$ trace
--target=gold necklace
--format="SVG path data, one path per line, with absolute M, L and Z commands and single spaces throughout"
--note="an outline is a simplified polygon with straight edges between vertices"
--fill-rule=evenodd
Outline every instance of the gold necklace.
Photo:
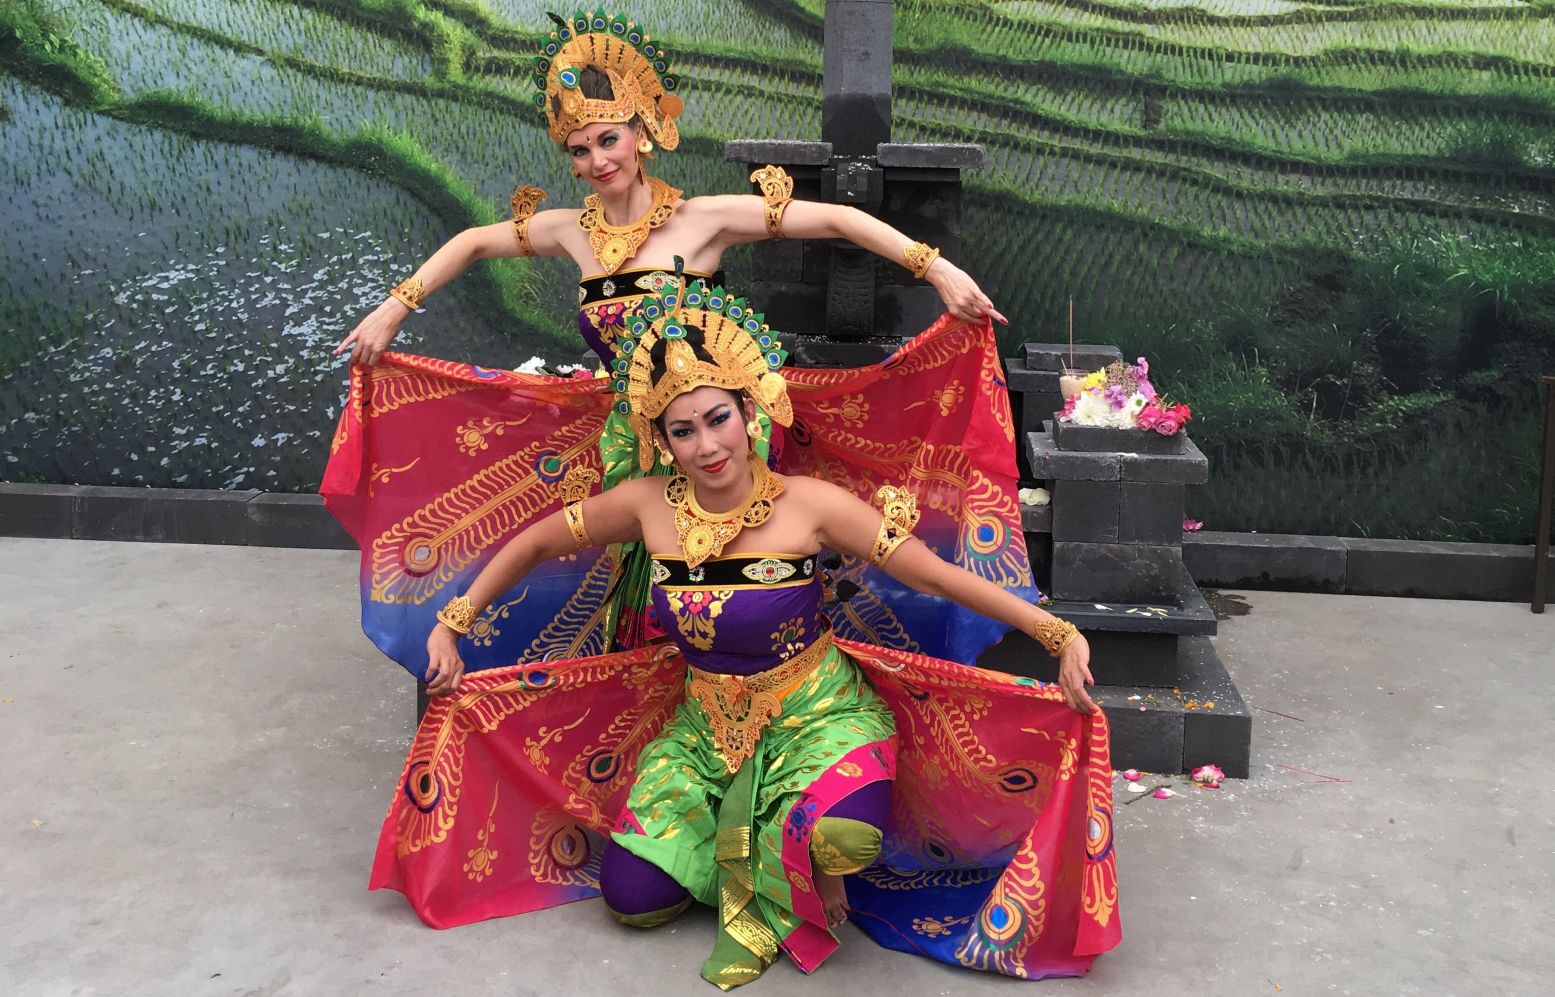
M 748 458 L 753 477 L 752 489 L 744 501 L 725 513 L 709 513 L 697 501 L 689 479 L 681 474 L 672 479 L 665 492 L 666 502 L 674 508 L 677 538 L 688 567 L 695 568 L 709 558 L 719 556 L 726 545 L 746 527 L 756 528 L 766 522 L 774 509 L 774 499 L 785 490 L 784 484 L 770 472 L 765 463 L 752 452 Z
M 683 192 L 656 177 L 647 177 L 653 201 L 648 210 L 636 221 L 625 226 L 615 226 L 606 222 L 599 194 L 591 194 L 584 199 L 584 207 L 578 218 L 579 227 L 588 232 L 591 251 L 603 266 L 605 274 L 612 275 L 627 260 L 631 258 L 646 239 L 651 230 L 660 226 L 672 217 L 675 210 L 674 204 Z

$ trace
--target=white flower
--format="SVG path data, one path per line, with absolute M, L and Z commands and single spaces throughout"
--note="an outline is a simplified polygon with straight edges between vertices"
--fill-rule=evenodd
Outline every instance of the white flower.
M 1036 487 L 1018 489 L 1019 504 L 1029 506 L 1046 506 L 1051 502 L 1051 496 L 1047 489 Z
M 544 359 L 535 355 L 523 364 L 515 368 L 515 372 L 527 374 L 538 374 L 545 363 Z

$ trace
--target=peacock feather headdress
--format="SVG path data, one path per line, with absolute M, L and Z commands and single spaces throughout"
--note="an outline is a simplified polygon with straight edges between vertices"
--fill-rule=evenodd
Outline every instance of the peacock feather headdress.
M 718 286 L 710 288 L 701 279 L 687 284 L 681 272 L 682 261 L 676 257 L 676 280 L 643 299 L 636 314 L 628 320 L 612 366 L 612 387 L 617 397 L 617 411 L 626 416 L 637 438 L 639 466 L 646 471 L 653 463 L 652 426 L 673 398 L 698 386 L 714 386 L 747 393 L 775 423 L 788 427 L 794 419 L 786 384 L 779 370 L 788 355 L 760 313 L 754 311 L 747 301 Z M 664 343 L 663 371 L 655 381 L 652 353 L 660 342 Z
M 679 139 L 676 121 L 684 107 L 677 93 L 678 79 L 672 72 L 667 54 L 637 25 L 621 14 L 607 15 L 602 8 L 591 12 L 580 9 L 569 18 L 548 14 L 556 24 L 535 62 L 536 103 L 546 114 L 550 137 L 560 145 L 572 131 L 597 122 L 625 122 L 639 116 L 655 141 L 666 150 L 676 149 Z M 608 75 L 615 100 L 588 99 L 579 88 L 583 69 L 594 68 Z

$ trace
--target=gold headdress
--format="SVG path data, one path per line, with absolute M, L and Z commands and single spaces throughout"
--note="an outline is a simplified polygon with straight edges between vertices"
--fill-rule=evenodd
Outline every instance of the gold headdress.
M 549 14 L 556 25 L 535 63 L 536 102 L 547 116 L 550 137 L 560 145 L 572 131 L 597 122 L 625 122 L 639 116 L 656 142 L 667 151 L 677 148 L 679 137 L 675 120 L 684 108 L 666 54 L 642 29 L 622 15 L 608 15 L 601 9 L 591 12 L 579 10 L 566 20 L 553 13 Z M 608 75 L 615 100 L 588 99 L 579 89 L 582 69 L 594 68 Z
M 636 315 L 628 320 L 612 369 L 618 411 L 626 416 L 637 437 L 639 466 L 646 471 L 653 462 L 652 424 L 676 396 L 699 386 L 715 386 L 748 393 L 775 423 L 788 427 L 794 419 L 785 381 L 778 371 L 788 356 L 760 314 L 752 311 L 746 300 L 699 280 L 688 285 L 680 275 L 681 260 L 677 257 L 677 281 L 644 298 Z M 664 371 L 654 382 L 652 351 L 661 340 L 665 342 Z M 692 341 L 700 337 L 699 348 L 711 361 L 699 358 Z

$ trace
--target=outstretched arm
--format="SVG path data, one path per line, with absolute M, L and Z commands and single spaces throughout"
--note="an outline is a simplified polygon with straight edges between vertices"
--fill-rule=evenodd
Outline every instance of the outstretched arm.
M 784 238 L 822 239 L 843 238 L 900 266 L 906 266 L 904 249 L 915 242 L 887 223 L 852 206 L 791 199 L 781 213 L 780 230 Z M 760 241 L 773 237 L 767 228 L 766 201 L 757 195 L 724 195 L 695 199 L 709 212 L 720 232 L 718 241 L 725 246 Z M 942 257 L 935 259 L 923 276 L 938 291 L 948 311 L 958 319 L 973 320 L 986 316 L 1002 323 L 1008 322 L 974 280 L 957 266 Z
M 1001 621 L 1031 636 L 1037 624 L 1055 617 L 995 584 L 939 558 L 924 542 L 912 537 L 890 554 L 881 567 L 894 578 L 917 590 L 956 602 L 976 613 Z M 882 522 L 882 514 L 852 494 L 829 484 L 819 482 L 819 540 L 830 549 L 867 559 Z M 1084 715 L 1096 710 L 1084 686 L 1095 683 L 1089 669 L 1089 647 L 1083 635 L 1077 635 L 1059 653 L 1059 684 L 1070 706 Z
M 464 594 L 478 617 L 496 598 L 513 587 L 541 562 L 582 550 L 562 510 L 534 523 L 515 536 L 487 563 Z M 641 539 L 642 532 L 637 510 L 647 505 L 647 490 L 663 487 L 663 479 L 639 479 L 623 483 L 582 502 L 582 522 L 594 547 Z M 456 649 L 460 634 L 440 621 L 428 636 L 429 669 L 425 677 L 429 694 L 436 695 L 458 691 L 465 666 Z
M 446 242 L 411 276 L 420 281 L 418 297 L 428 297 L 451 282 L 477 261 L 482 259 L 526 255 L 567 255 L 559 237 L 569 223 L 573 223 L 577 212 L 566 210 L 539 212 L 528 219 L 525 233 L 531 252 L 525 252 L 519 243 L 512 220 L 465 229 Z M 351 361 L 376 365 L 413 307 L 399 297 L 389 295 L 335 347 L 334 355 L 351 350 Z

